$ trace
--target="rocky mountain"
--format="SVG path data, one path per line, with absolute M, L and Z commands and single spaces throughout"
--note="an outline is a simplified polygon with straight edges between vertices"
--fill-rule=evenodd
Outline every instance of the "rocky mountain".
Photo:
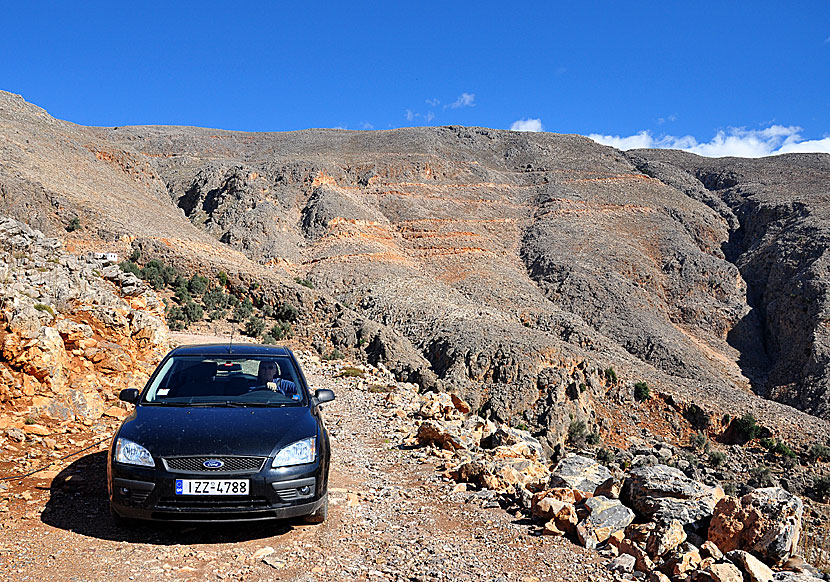
M 185 127 L 86 128 L 58 120 L 15 95 L 0 92 L 0 211 L 65 240 L 68 250 L 102 249 L 164 257 L 193 271 L 215 276 L 221 269 L 241 285 L 255 283 L 257 297 L 289 298 L 302 309 L 299 329 L 322 351 L 338 349 L 389 367 L 399 378 L 460 393 L 481 415 L 528 426 L 550 448 L 564 440 L 570 421 L 582 418 L 590 428 L 637 430 L 642 419 L 627 405 L 619 417 L 608 418 L 602 400 L 632 403 L 634 384 L 645 383 L 674 411 L 702 410 L 714 424 L 750 411 L 775 433 L 790 439 L 827 439 L 830 415 L 827 366 L 825 226 L 830 155 L 791 155 L 759 160 L 709 159 L 678 152 L 652 151 L 620 152 L 578 136 L 520 133 L 479 128 L 447 127 L 368 132 L 325 130 L 257 134 Z M 65 227 L 76 217 L 81 228 L 68 234 Z M 296 283 L 295 279 L 311 281 L 313 291 Z

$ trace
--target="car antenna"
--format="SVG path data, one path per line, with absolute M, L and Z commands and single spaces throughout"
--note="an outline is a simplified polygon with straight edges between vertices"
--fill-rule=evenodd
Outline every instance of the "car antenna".
M 232 353 L 232 346 L 233 338 L 235 331 L 235 327 L 233 327 L 231 333 L 229 340 L 229 353 Z

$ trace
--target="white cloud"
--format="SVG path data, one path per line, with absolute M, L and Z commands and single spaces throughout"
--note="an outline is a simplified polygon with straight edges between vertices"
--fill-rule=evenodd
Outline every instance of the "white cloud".
M 434 107 L 438 106 L 440 104 L 440 100 L 436 98 L 432 99 L 426 99 L 425 102 L 428 106 Z
M 801 127 L 773 125 L 765 129 L 757 130 L 748 130 L 744 128 L 731 128 L 719 131 L 709 142 L 698 143 L 694 137 L 689 135 L 680 137 L 668 135 L 656 137 L 648 131 L 642 131 L 634 135 L 625 137 L 595 134 L 590 134 L 588 137 L 604 145 L 609 145 L 623 150 L 639 148 L 668 148 L 684 150 L 708 157 L 720 157 L 731 156 L 752 158 L 796 152 L 821 152 L 830 153 L 830 137 L 819 140 L 802 140 L 800 135 Z
M 405 113 L 405 116 L 408 121 L 413 121 L 415 118 L 416 114 L 412 111 L 408 109 L 407 109 Z
M 475 99 L 475 93 L 469 93 L 463 92 L 458 98 L 455 102 L 451 104 L 444 107 L 446 109 L 447 107 L 455 109 L 462 107 L 473 107 L 476 105 L 474 101 Z
M 510 131 L 539 132 L 543 131 L 542 123 L 540 118 L 531 118 L 529 119 L 523 119 L 515 121 L 510 127 Z

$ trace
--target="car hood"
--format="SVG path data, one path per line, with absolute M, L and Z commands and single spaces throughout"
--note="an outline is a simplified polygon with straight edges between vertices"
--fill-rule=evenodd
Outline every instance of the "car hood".
M 304 438 L 317 435 L 317 422 L 308 407 L 258 408 L 222 408 L 146 406 L 138 406 L 133 417 L 128 419 L 121 427 L 118 436 L 131 440 L 145 447 L 155 456 L 204 455 L 239 455 L 268 456 L 277 449 Z

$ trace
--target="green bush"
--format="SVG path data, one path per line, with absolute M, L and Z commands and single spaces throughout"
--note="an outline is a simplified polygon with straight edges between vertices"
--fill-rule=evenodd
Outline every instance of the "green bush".
M 651 398 L 649 386 L 644 382 L 638 382 L 634 384 L 634 397 L 638 402 L 642 402 L 647 400 Z
M 691 425 L 698 430 L 705 431 L 711 426 L 711 418 L 709 414 L 699 406 L 693 403 L 687 407 L 684 415 Z
M 194 275 L 188 282 L 188 287 L 190 292 L 195 295 L 203 295 L 207 289 L 209 282 L 207 278 L 198 275 Z
M 175 291 L 174 297 L 176 301 L 180 304 L 184 304 L 193 300 L 187 288 L 183 286 L 179 286 Z
M 201 305 L 197 304 L 192 301 L 190 301 L 185 304 L 183 309 L 188 322 L 193 322 L 198 321 L 202 319 L 204 315 L 204 311 Z
M 310 280 L 301 278 L 302 277 L 295 277 L 295 282 L 308 288 L 313 289 L 314 287 L 313 283 Z
M 210 312 L 209 317 L 211 321 L 216 321 L 225 319 L 227 316 L 227 310 L 223 309 L 215 309 Z
M 172 306 L 167 312 L 167 320 L 169 328 L 174 331 L 179 331 L 185 328 L 189 322 L 186 314 L 184 308 L 177 306 Z
M 772 472 L 770 468 L 762 465 L 754 468 L 749 471 L 750 479 L 759 487 L 769 487 L 774 484 Z
M 269 330 L 269 334 L 276 340 L 290 339 L 293 335 L 293 331 L 291 325 L 286 322 L 278 322 Z
M 230 302 L 229 296 L 224 293 L 220 287 L 211 287 L 205 291 L 202 297 L 202 301 L 207 310 L 226 309 Z
M 754 416 L 750 413 L 747 413 L 740 418 L 735 419 L 733 422 L 737 436 L 743 441 L 747 442 L 756 438 L 762 434 L 762 427 L 759 426 Z
M 616 459 L 616 455 L 610 450 L 606 448 L 602 448 L 596 451 L 596 457 L 597 461 L 604 464 L 608 464 L 614 462 Z
M 761 446 L 768 449 L 770 452 L 790 458 L 796 458 L 796 453 L 785 443 L 777 439 L 769 438 L 762 438 L 760 441 Z
M 612 385 L 617 385 L 618 379 L 615 371 L 611 366 L 604 371 L 604 375 L 607 382 Z
M 715 450 L 710 452 L 708 456 L 709 461 L 710 465 L 714 467 L 718 467 L 722 465 L 725 461 L 727 457 L 724 452 Z
M 820 444 L 812 444 L 809 448 L 806 454 L 806 458 L 808 462 L 813 463 L 824 460 L 830 460 L 830 447 Z
M 259 337 L 264 330 L 265 326 L 265 322 L 260 318 L 252 316 L 246 322 L 244 328 L 244 333 L 250 337 Z
M 81 227 L 80 221 L 79 217 L 75 216 L 69 222 L 64 229 L 68 232 L 73 232 L 80 229 Z
M 700 450 L 704 450 L 709 446 L 709 442 L 706 436 L 702 432 L 698 432 L 690 438 L 690 445 L 695 449 Z
M 40 303 L 36 303 L 34 306 L 34 310 L 35 309 L 42 312 L 49 313 L 53 318 L 55 317 L 55 313 L 54 309 L 50 306 L 45 304 Z
M 217 275 L 217 277 L 223 287 L 227 287 L 229 279 L 228 280 L 228 275 L 223 271 L 219 271 Z
M 830 474 L 826 474 L 820 477 L 815 477 L 813 483 L 813 492 L 817 499 L 823 501 L 830 497 Z
M 299 311 L 293 305 L 286 303 L 281 303 L 274 313 L 274 317 L 279 320 L 289 322 L 294 322 L 298 319 L 299 315 Z
M 124 272 L 131 273 L 138 277 L 141 277 L 141 271 L 140 267 L 131 260 L 129 261 L 125 261 L 119 264 L 120 269 Z
M 590 432 L 586 437 L 585 441 L 587 445 L 595 446 L 601 442 L 601 438 L 598 432 Z
M 568 439 L 571 443 L 578 444 L 582 442 L 586 435 L 586 424 L 583 420 L 575 419 L 570 422 L 568 429 Z
M 141 251 L 138 249 L 133 249 L 129 257 L 129 261 L 135 263 L 139 261 L 141 257 Z
M 234 320 L 240 322 L 246 319 L 252 315 L 253 309 L 253 304 L 250 298 L 247 297 L 235 307 L 233 312 L 233 316 Z

